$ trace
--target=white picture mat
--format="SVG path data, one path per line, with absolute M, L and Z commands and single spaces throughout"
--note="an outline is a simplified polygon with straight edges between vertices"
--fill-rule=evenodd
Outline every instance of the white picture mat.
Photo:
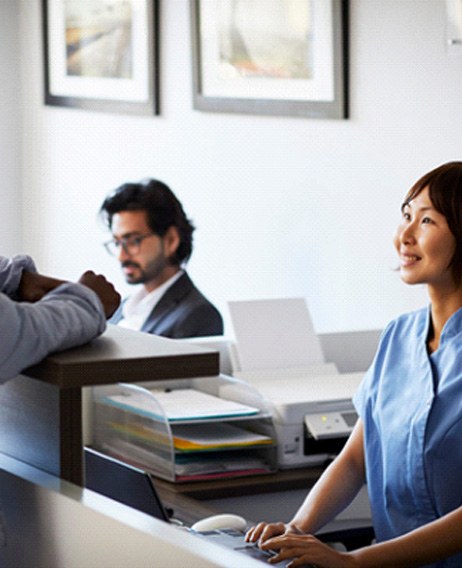
M 50 56 L 49 67 L 49 90 L 51 95 L 137 102 L 149 101 L 149 68 L 148 64 L 149 52 L 149 40 L 147 16 L 147 0 L 131 0 L 132 8 L 132 26 L 133 75 L 131 79 L 96 77 L 70 76 L 66 74 L 66 62 L 65 11 L 64 0 L 51 0 L 48 7 L 49 11 L 48 39 Z
M 306 79 L 239 77 L 235 75 L 231 77 L 222 71 L 220 64 L 218 45 L 217 2 L 209 2 L 202 4 L 208 8 L 201 11 L 200 28 L 201 45 L 202 95 L 209 97 L 225 97 L 254 99 L 334 101 L 334 54 L 333 23 L 333 7 L 332 0 L 305 0 L 310 3 L 313 19 L 313 63 L 314 73 L 312 79 Z

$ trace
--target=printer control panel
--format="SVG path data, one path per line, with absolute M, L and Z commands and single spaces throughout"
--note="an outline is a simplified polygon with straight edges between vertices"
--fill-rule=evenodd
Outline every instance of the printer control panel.
M 305 415 L 304 421 L 309 435 L 316 440 L 332 438 L 347 437 L 353 429 L 358 417 L 357 413 L 352 409 L 347 411 L 341 411 L 309 414 Z

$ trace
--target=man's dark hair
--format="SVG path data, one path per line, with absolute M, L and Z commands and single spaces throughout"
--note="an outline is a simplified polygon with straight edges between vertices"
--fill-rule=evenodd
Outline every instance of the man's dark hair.
M 186 263 L 192 254 L 192 234 L 195 228 L 184 212 L 182 205 L 167 185 L 157 179 L 147 179 L 137 183 L 126 183 L 117 188 L 104 201 L 99 212 L 107 225 L 111 229 L 113 216 L 117 213 L 125 211 L 146 211 L 148 224 L 152 232 L 162 237 L 172 225 L 176 227 L 180 237 L 180 243 L 171 260 L 174 264 L 180 265 Z

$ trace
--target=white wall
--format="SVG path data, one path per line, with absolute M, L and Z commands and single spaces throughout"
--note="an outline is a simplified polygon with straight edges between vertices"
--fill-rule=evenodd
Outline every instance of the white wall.
M 20 107 L 18 103 L 20 99 L 20 74 L 17 56 L 19 49 L 19 4 L 13 1 L 0 1 L 0 77 L 2 77 L 0 95 L 0 229 L 1 254 L 8 255 L 14 254 L 21 250 L 21 177 L 20 148 L 21 136 Z
M 201 289 L 220 307 L 227 319 L 227 300 L 303 296 L 307 300 L 317 332 L 327 332 L 379 328 L 400 312 L 419 306 L 426 300 L 423 291 L 406 289 L 394 271 L 395 260 L 391 239 L 404 193 L 418 176 L 440 163 L 461 158 L 462 94 L 462 57 L 447 56 L 445 42 L 445 4 L 443 0 L 350 0 L 350 81 L 351 119 L 338 121 L 207 113 L 192 110 L 189 11 L 188 0 L 170 0 L 161 2 L 161 116 L 133 117 L 42 106 L 40 0 L 21 0 L 24 140 L 23 167 L 25 250 L 33 254 L 43 270 L 75 279 L 87 266 L 107 273 L 125 293 L 127 288 L 114 261 L 106 256 L 100 244 L 107 236 L 96 221 L 96 213 L 105 194 L 125 181 L 151 176 L 160 178 L 172 187 L 197 225 L 196 244 L 189 271 Z

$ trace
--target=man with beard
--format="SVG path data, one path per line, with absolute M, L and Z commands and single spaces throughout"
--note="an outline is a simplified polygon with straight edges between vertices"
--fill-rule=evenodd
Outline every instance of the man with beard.
M 127 183 L 122 185 L 106 198 L 101 207 L 101 213 L 112 233 L 113 238 L 105 244 L 106 249 L 119 260 L 127 282 L 131 284 L 143 284 L 142 288 L 123 302 L 110 321 L 124 327 L 172 338 L 182 338 L 223 334 L 223 323 L 220 313 L 201 293 L 194 285 L 184 268 L 192 252 L 192 234 L 195 228 L 186 216 L 181 204 L 167 185 L 155 179 L 148 179 L 138 183 Z

